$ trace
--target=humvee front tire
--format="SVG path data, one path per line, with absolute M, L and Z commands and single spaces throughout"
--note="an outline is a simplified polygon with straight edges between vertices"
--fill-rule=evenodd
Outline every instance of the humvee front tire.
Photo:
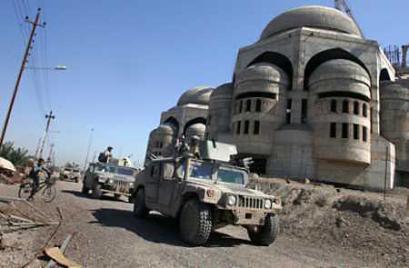
M 97 199 L 101 198 L 102 194 L 101 185 L 97 183 L 97 184 L 94 185 L 92 189 L 92 197 Z
M 278 215 L 267 215 L 265 220 L 265 224 L 264 225 L 259 227 L 256 231 L 249 229 L 247 229 L 248 234 L 250 239 L 254 244 L 264 246 L 268 246 L 274 242 L 278 234 L 279 230 L 279 220 Z
M 149 211 L 146 206 L 145 201 L 145 195 L 143 187 L 137 190 L 137 191 L 134 198 L 133 199 L 134 203 L 133 212 L 134 217 L 139 218 L 141 218 L 147 215 Z
M 84 194 L 88 194 L 89 192 L 89 187 L 88 189 L 85 185 L 85 182 L 83 182 L 82 188 L 81 192 Z
M 197 246 L 202 245 L 206 243 L 210 235 L 212 229 L 213 221 L 210 207 L 206 204 L 202 203 L 195 199 L 189 199 L 183 206 L 179 219 L 180 234 L 183 241 L 189 244 Z

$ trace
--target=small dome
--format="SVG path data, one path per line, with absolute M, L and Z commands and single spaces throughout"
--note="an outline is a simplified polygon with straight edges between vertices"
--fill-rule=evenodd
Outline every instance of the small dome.
M 334 91 L 350 92 L 364 96 L 368 99 L 372 98 L 370 90 L 371 84 L 370 77 L 366 70 L 361 66 L 359 64 L 349 60 L 341 59 L 336 59 L 334 60 L 330 60 L 321 64 L 314 70 L 309 78 L 308 87 L 317 94 Z
M 167 124 L 161 124 L 160 126 L 155 129 L 151 132 L 151 135 L 174 135 L 175 133 L 175 131 L 172 126 L 171 126 Z
M 182 94 L 178 101 L 177 106 L 181 106 L 189 104 L 206 105 L 210 104 L 209 103 L 210 96 L 213 90 L 213 88 L 207 87 L 198 87 L 191 89 Z
M 303 7 L 292 9 L 274 18 L 263 31 L 260 40 L 266 39 L 276 34 L 289 30 L 304 27 L 308 27 L 328 30 L 350 34 L 360 37 L 362 37 L 359 27 L 356 24 L 351 18 L 342 12 L 336 9 L 322 6 L 307 6 Z
M 231 98 L 231 97 L 233 93 L 233 87 L 232 83 L 226 83 L 219 86 L 214 90 L 213 91 L 210 97 L 210 102 L 212 99 L 219 98 Z
M 405 87 L 405 86 L 398 82 L 393 82 L 390 81 L 386 82 L 382 82 L 380 86 L 380 90 L 381 100 L 391 99 L 395 100 L 398 99 L 409 100 L 409 87 Z
M 311 75 L 309 81 L 309 85 L 313 84 L 318 81 L 328 80 L 333 79 L 353 79 L 358 80 L 365 83 L 370 87 L 370 79 L 369 75 L 365 69 L 357 63 L 349 60 L 341 59 L 336 59 L 334 60 L 330 60 L 323 63 L 316 68 Z
M 203 138 L 205 134 L 206 128 L 205 124 L 201 123 L 195 123 L 187 128 L 186 131 L 185 136 L 189 139 L 195 135 L 200 137 Z
M 289 83 L 287 74 L 283 70 L 277 66 L 269 63 L 261 62 L 262 63 L 257 63 L 250 66 L 243 70 L 237 75 L 236 86 L 244 82 L 248 81 L 261 80 L 265 80 L 285 85 Z

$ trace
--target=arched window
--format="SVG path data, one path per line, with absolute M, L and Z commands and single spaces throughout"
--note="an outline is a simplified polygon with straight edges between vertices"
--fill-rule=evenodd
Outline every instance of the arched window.
M 342 111 L 344 113 L 349 113 L 349 102 L 348 100 L 344 100 L 343 103 L 342 108 L 343 106 Z
M 330 106 L 331 112 L 337 113 L 335 112 L 337 112 L 337 100 L 333 99 L 332 101 L 331 99 L 331 106 L 330 104 L 331 108 Z
M 349 127 L 348 123 L 342 123 L 342 138 L 348 138 L 349 134 Z
M 255 111 L 257 112 L 261 112 L 261 103 L 262 105 L 261 99 L 257 99 L 256 102 L 256 106 Z
M 244 123 L 244 134 L 249 134 L 249 122 L 247 119 Z
M 253 134 L 255 135 L 259 135 L 260 131 L 260 121 L 256 121 L 258 120 L 254 121 L 254 129 Z
M 368 138 L 367 127 L 363 127 L 363 131 L 362 136 L 364 142 L 367 142 Z
M 238 121 L 236 127 L 236 134 L 239 135 L 241 131 L 241 121 Z
M 237 112 L 241 113 L 242 111 L 243 106 L 243 102 L 244 101 L 240 100 L 239 105 L 239 111 Z
M 251 100 L 249 99 L 247 100 L 246 101 L 246 106 L 245 110 L 246 112 L 250 112 L 251 110 Z
M 362 109 L 362 113 L 363 117 L 367 117 L 368 113 L 367 106 L 367 104 L 363 104 Z

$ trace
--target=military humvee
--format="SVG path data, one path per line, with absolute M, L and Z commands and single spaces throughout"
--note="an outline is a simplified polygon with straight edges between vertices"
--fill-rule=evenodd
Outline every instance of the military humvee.
M 115 198 L 119 199 L 121 195 L 129 198 L 129 202 L 133 202 L 131 195 L 134 184 L 135 175 L 138 171 L 134 168 L 121 166 L 110 163 L 90 163 L 90 164 L 84 175 L 82 191 L 84 194 L 88 194 L 90 189 L 92 192 L 92 196 L 95 198 L 100 198 L 103 193 L 109 193 L 113 194 Z
M 137 217 L 143 217 L 152 209 L 165 215 L 179 219 L 180 234 L 183 241 L 193 245 L 201 245 L 206 243 L 212 231 L 227 225 L 240 225 L 247 229 L 249 237 L 254 244 L 267 246 L 273 243 L 278 233 L 279 225 L 278 213 L 282 208 L 280 198 L 246 188 L 249 178 L 248 170 L 223 160 L 227 160 L 225 156 L 219 157 L 200 159 L 188 155 L 175 158 L 163 158 L 150 161 L 144 170 L 136 176 L 133 196 L 134 204 L 133 214 Z M 206 149 L 219 146 L 226 151 L 232 148 L 228 145 L 212 142 L 205 142 Z M 211 153 L 206 154 L 211 157 Z

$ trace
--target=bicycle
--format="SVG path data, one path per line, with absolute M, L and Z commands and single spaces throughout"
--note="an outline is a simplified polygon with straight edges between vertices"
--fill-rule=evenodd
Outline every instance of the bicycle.
M 51 202 L 55 199 L 56 195 L 55 179 L 53 179 L 49 176 L 45 174 L 45 180 L 41 181 L 41 179 L 37 190 L 33 195 L 33 197 L 39 193 L 42 200 L 47 203 Z M 19 188 L 18 197 L 27 200 L 29 199 L 34 189 L 34 183 L 32 179 L 33 178 L 27 178 L 26 181 L 21 184 Z

